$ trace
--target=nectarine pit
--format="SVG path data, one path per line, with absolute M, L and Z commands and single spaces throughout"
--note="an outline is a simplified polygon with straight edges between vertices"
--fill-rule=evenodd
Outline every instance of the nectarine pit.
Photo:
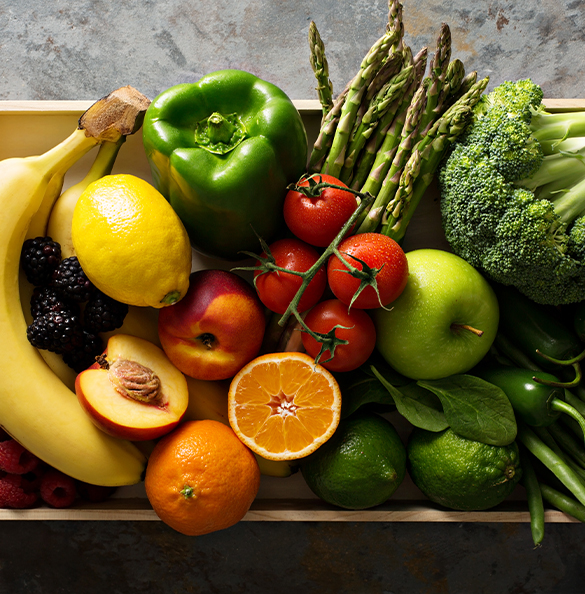
M 135 361 L 124 359 L 118 359 L 112 362 L 108 361 L 106 357 L 102 355 L 96 359 L 101 368 L 108 370 L 108 377 L 116 389 L 121 395 L 137 401 L 152 404 L 161 399 L 161 383 L 160 379 L 153 370 Z

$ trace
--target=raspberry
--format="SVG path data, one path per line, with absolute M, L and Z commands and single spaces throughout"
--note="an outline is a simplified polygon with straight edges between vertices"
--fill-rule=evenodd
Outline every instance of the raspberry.
M 32 507 L 38 500 L 38 494 L 28 489 L 27 481 L 21 475 L 15 474 L 7 474 L 0 479 L 0 508 L 7 508 L 23 509 Z
M 24 474 L 33 471 L 38 465 L 40 461 L 38 458 L 27 450 L 19 443 L 13 439 L 0 442 L 0 469 L 5 472 L 12 474 Z
M 21 254 L 21 265 L 29 282 L 35 286 L 44 284 L 50 281 L 53 273 L 61 261 L 61 249 L 60 245 L 49 237 L 37 237 L 33 239 L 29 239 L 24 242 Z
M 63 508 L 71 506 L 74 502 L 77 496 L 75 480 L 71 477 L 54 468 L 50 468 L 45 472 L 41 478 L 39 490 L 42 500 L 52 507 L 59 508 Z

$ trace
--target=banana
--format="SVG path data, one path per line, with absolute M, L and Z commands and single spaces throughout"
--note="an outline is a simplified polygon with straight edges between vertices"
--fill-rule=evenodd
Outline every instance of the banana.
M 112 336 L 119 333 L 126 334 L 142 338 L 154 344 L 162 349 L 158 333 L 158 309 L 150 307 L 129 306 L 128 312 L 121 327 L 113 331 L 102 334 L 105 341 Z
M 53 176 L 50 181 L 45 192 L 41 206 L 31 219 L 26 235 L 26 239 L 45 236 L 47 231 L 47 225 L 51 211 L 61 192 L 64 182 L 65 171 L 60 171 Z
M 74 209 L 79 197 L 92 182 L 110 173 L 120 149 L 125 140 L 126 136 L 122 136 L 115 142 L 103 142 L 93 163 L 86 176 L 76 184 L 70 187 L 60 195 L 52 207 L 48 221 L 46 232 L 52 239 L 60 244 L 62 257 L 67 258 L 75 255 L 71 234 L 71 228 Z
M 183 420 L 191 420 L 212 419 L 223 423 L 229 426 L 228 413 L 228 394 L 230 381 L 207 381 L 186 377 L 189 391 L 189 404 Z M 254 453 L 262 475 L 286 478 L 298 470 L 297 461 L 280 461 L 268 460 Z
M 3 351 L 0 361 L 0 425 L 27 449 L 50 465 L 79 480 L 90 483 L 113 486 L 134 484 L 140 481 L 147 458 L 130 442 L 112 438 L 95 427 L 79 405 L 74 393 L 64 385 L 26 338 L 27 323 L 21 307 L 19 284 L 19 262 L 22 245 L 36 213 L 45 208 L 44 199 L 50 200 L 49 184 L 55 175 L 64 171 L 93 147 L 106 140 L 116 140 L 120 135 L 134 132 L 137 121 L 148 105 L 148 100 L 127 86 L 97 102 L 80 118 L 80 126 L 60 144 L 40 156 L 6 159 L 0 162 L 0 205 L 3 215 L 0 219 L 0 323 Z M 130 106 L 121 119 L 116 108 L 127 100 Z M 117 111 L 118 117 L 101 117 Z

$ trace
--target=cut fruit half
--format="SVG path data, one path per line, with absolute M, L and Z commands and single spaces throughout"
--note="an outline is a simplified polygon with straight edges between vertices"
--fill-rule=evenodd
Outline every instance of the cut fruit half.
M 273 460 L 292 460 L 305 457 L 314 451 L 332 436 L 339 422 L 341 406 L 341 393 L 337 382 L 331 373 L 314 362 L 313 358 L 303 353 L 286 352 L 259 356 L 241 369 L 231 382 L 228 399 L 230 425 L 239 437 L 252 451 L 265 458 Z

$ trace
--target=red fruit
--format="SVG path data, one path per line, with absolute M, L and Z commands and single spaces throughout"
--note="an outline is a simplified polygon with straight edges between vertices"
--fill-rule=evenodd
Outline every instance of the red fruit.
M 42 476 L 39 489 L 40 495 L 44 502 L 52 507 L 59 508 L 63 508 L 71 506 L 74 502 L 77 496 L 75 480 L 71 477 L 53 468 L 51 468 Z
M 21 445 L 13 439 L 9 439 L 0 442 L 0 469 L 8 473 L 15 474 L 24 474 L 33 471 L 38 465 L 40 460 Z
M 38 495 L 36 492 L 29 490 L 27 481 L 23 479 L 22 475 L 16 474 L 7 474 L 0 479 L 0 508 L 6 508 L 23 509 L 32 507 L 38 500 Z

